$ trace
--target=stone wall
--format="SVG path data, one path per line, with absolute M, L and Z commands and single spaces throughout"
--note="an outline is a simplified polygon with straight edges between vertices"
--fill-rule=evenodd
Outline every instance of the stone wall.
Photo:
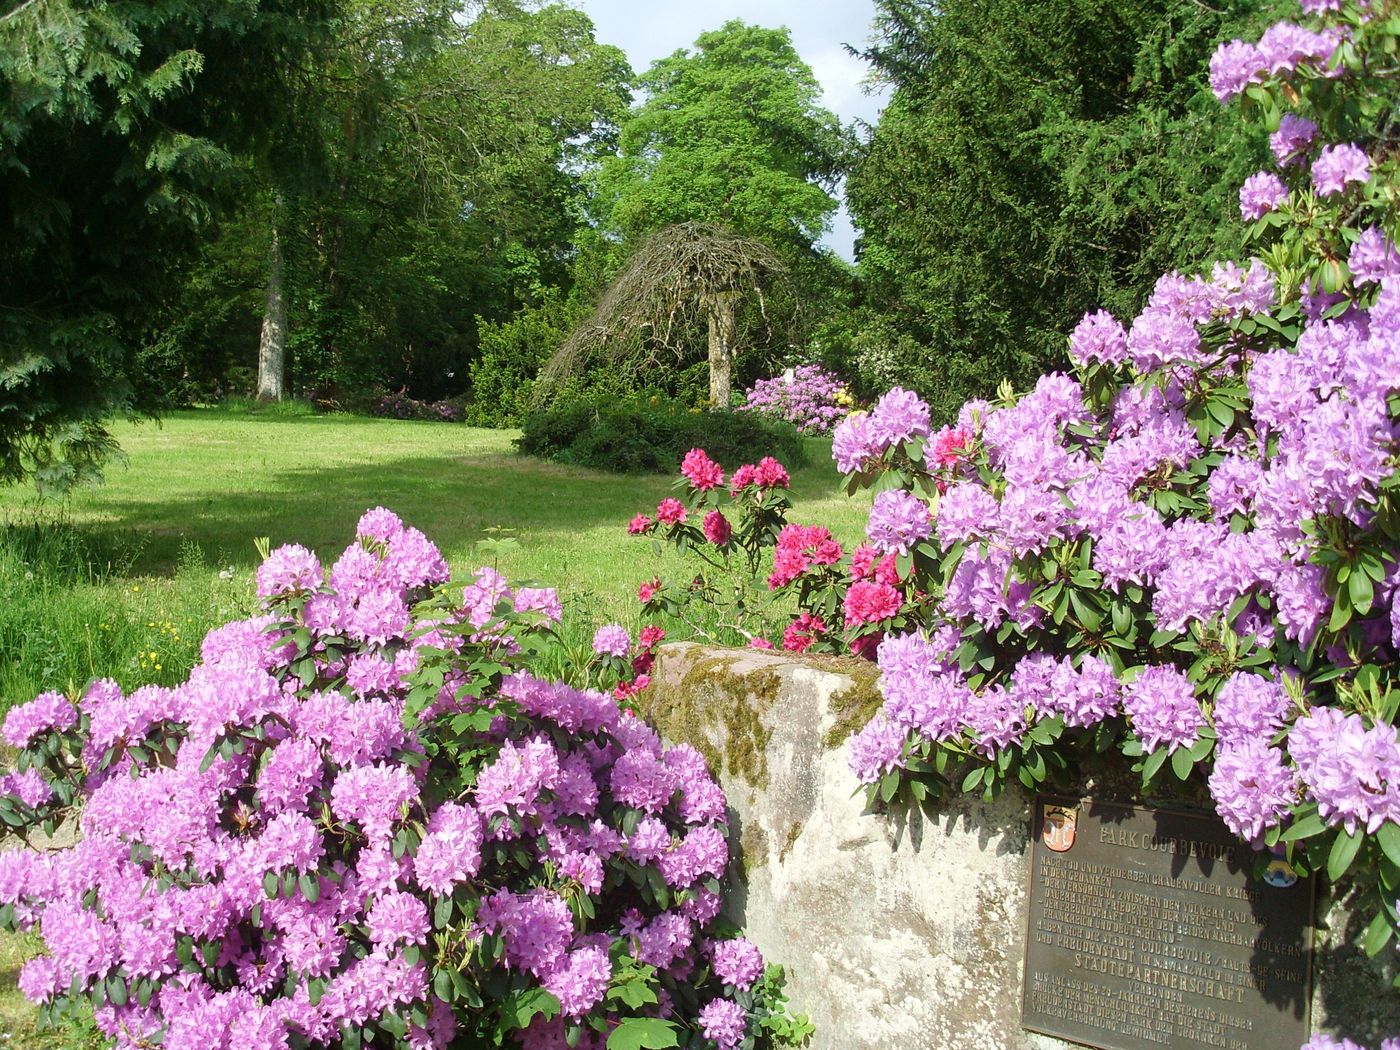
M 1010 790 L 990 805 L 963 796 L 943 807 L 937 818 L 865 814 L 863 794 L 845 765 L 844 739 L 878 704 L 873 666 L 849 661 L 799 660 L 776 654 L 675 644 L 663 647 L 644 708 L 670 741 L 692 743 L 707 754 L 729 798 L 737 837 L 732 873 L 738 889 L 730 912 L 770 959 L 786 965 L 793 1008 L 809 1015 L 817 1027 L 813 1050 L 1048 1050 L 1073 1044 L 1023 1031 L 1019 1023 L 1028 884 L 1030 797 Z M 1314 1027 L 1375 1045 L 1382 1036 L 1400 1034 L 1400 994 L 1387 991 L 1394 968 L 1390 951 L 1377 963 L 1356 949 L 1361 931 L 1344 904 L 1319 899 L 1313 1011 Z

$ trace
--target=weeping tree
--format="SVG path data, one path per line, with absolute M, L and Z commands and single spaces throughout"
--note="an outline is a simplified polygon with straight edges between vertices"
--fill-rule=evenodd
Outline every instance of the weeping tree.
M 591 313 L 573 331 L 542 369 L 540 388 L 544 390 L 596 363 L 632 371 L 660 364 L 670 356 L 683 361 L 702 320 L 707 328 L 710 405 L 723 408 L 729 404 L 731 370 L 738 347 L 738 310 L 747 300 L 756 304 L 761 321 L 771 334 L 766 292 L 788 277 L 787 267 L 768 245 L 713 223 L 689 222 L 665 227 L 645 237 L 604 290 Z

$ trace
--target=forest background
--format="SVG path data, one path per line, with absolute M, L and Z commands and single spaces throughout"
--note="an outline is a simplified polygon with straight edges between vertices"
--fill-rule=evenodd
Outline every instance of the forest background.
M 94 476 L 114 449 L 109 420 L 238 396 L 298 397 L 325 409 L 431 415 L 505 427 L 554 404 L 638 395 L 703 408 L 711 398 L 705 347 L 719 316 L 736 351 L 732 389 L 809 361 L 836 371 L 859 400 L 901 383 L 948 416 L 964 399 L 1025 381 L 1064 360 L 1066 332 L 1095 306 L 1132 315 L 1162 271 L 1234 252 L 1235 189 L 1265 158 L 1266 142 L 1242 136 L 1209 94 L 1204 69 L 1220 41 L 1254 34 L 1284 7 L 1270 0 L 1231 0 L 1208 7 L 1189 0 L 1045 0 L 1030 7 L 1005 0 L 879 0 L 864 62 L 890 99 L 875 125 L 845 126 L 819 103 L 821 88 L 784 29 L 728 22 L 639 73 L 575 8 L 500 0 L 154 0 L 118 3 L 30 0 L 0 16 L 0 336 L 0 479 L 60 489 Z M 543 377 L 540 369 L 597 325 L 595 305 L 661 231 L 729 238 L 769 261 L 725 292 L 703 291 L 659 322 L 612 329 Z M 853 264 L 820 244 L 843 192 L 859 235 Z

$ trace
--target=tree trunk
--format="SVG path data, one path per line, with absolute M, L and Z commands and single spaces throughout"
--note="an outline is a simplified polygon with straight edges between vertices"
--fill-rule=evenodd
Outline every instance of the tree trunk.
M 284 278 L 284 262 L 278 227 L 281 215 L 281 201 L 279 197 L 275 206 L 269 254 L 268 284 L 258 353 L 257 400 L 262 401 L 281 401 L 285 398 L 286 352 L 286 307 L 283 284 Z
M 741 293 L 734 291 L 710 293 L 706 298 L 708 326 L 709 399 L 712 408 L 725 409 L 729 408 L 731 371 L 736 341 L 736 309 Z

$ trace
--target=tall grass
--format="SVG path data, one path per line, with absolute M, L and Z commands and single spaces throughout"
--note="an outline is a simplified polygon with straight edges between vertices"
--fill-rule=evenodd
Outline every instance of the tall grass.
M 248 613 L 253 603 L 246 571 L 210 569 L 197 542 L 185 540 L 172 573 L 165 577 L 137 575 L 133 569 L 145 544 L 138 534 L 88 532 L 57 512 L 15 520 L 0 526 L 0 692 L 0 711 L 52 688 L 74 696 L 93 678 L 113 678 L 128 690 L 144 684 L 173 685 L 183 679 L 197 657 L 199 642 L 211 627 Z

